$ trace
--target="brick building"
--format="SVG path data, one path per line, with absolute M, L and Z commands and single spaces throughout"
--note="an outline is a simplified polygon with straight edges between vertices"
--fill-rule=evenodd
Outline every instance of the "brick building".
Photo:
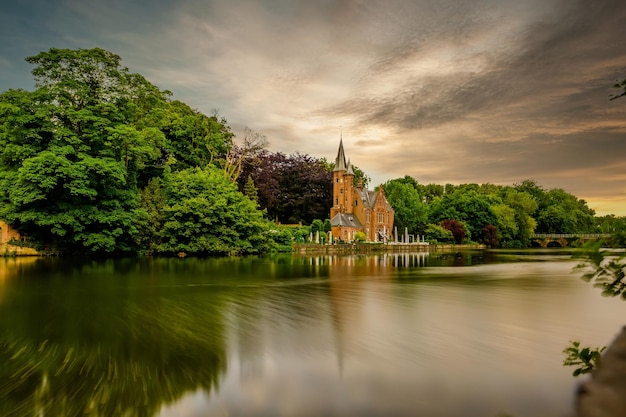
M 333 239 L 340 239 L 344 241 L 352 241 L 355 234 L 360 231 L 365 233 L 367 240 L 376 242 L 386 241 L 391 237 L 394 218 L 394 211 L 385 196 L 382 184 L 377 191 L 371 191 L 364 188 L 361 180 L 357 185 L 353 185 L 355 176 L 350 161 L 346 161 L 342 140 L 341 139 L 333 173 L 333 205 L 330 212 Z

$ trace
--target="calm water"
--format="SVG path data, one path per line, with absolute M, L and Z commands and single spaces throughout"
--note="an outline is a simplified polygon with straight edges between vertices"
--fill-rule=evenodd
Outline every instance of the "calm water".
M 572 369 L 563 367 L 563 349 L 572 338 L 597 347 L 609 343 L 624 323 L 625 302 L 601 297 L 599 291 L 581 280 L 572 269 L 576 263 L 566 252 L 470 252 L 459 255 L 418 254 L 345 257 L 294 257 L 227 259 L 68 260 L 50 259 L 0 259 L 0 416 L 443 416 L 562 416 L 569 411 L 576 379 L 571 376 Z

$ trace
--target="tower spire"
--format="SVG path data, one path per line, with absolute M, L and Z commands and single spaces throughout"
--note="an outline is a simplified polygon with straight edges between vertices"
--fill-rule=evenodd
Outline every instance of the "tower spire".
M 342 134 L 340 134 L 340 141 L 339 148 L 335 162 L 335 167 L 333 171 L 345 171 L 347 170 L 345 154 L 343 146 L 342 138 Z

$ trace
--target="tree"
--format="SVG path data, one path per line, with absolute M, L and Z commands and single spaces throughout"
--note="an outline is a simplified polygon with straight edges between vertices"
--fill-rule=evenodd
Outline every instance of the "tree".
M 486 225 L 483 229 L 483 242 L 488 246 L 492 248 L 498 247 L 499 243 L 497 229 L 495 226 L 491 225 Z
M 20 232 L 50 249 L 63 252 L 90 253 L 136 252 L 138 245 L 154 232 L 146 207 L 141 206 L 140 194 L 153 178 L 162 177 L 166 165 L 173 171 L 210 163 L 213 155 L 227 152 L 230 147 L 230 131 L 222 121 L 199 114 L 180 102 L 169 102 L 170 92 L 160 90 L 139 74 L 134 74 L 121 65 L 121 57 L 99 48 L 84 50 L 52 49 L 26 59 L 35 66 L 36 91 L 10 90 L 0 95 L 0 216 Z
M 243 194 L 245 195 L 251 200 L 256 203 L 258 203 L 258 191 L 255 185 L 251 175 L 249 175 L 244 186 L 243 190 Z
M 515 210 L 506 204 L 501 203 L 496 205 L 492 206 L 492 210 L 496 216 L 499 235 L 499 244 L 504 247 L 515 246 L 511 243 L 516 241 L 518 235 L 519 227 L 515 215 Z
M 467 228 L 468 235 L 474 238 L 480 238 L 482 235 L 482 231 L 485 226 L 497 224 L 497 219 L 491 208 L 490 200 L 487 196 L 477 193 L 478 186 L 463 185 L 456 188 L 454 192 L 450 194 L 446 194 L 441 198 L 435 199 L 432 204 L 429 216 L 430 222 L 434 223 L 438 223 L 445 220 L 457 220 L 465 224 Z
M 139 151 L 135 145 L 128 145 L 131 155 L 124 157 L 119 151 L 124 148 L 107 145 L 109 128 L 115 124 L 116 113 L 103 115 L 101 105 L 79 110 L 59 106 L 54 94 L 47 90 L 41 89 L 32 93 L 21 90 L 10 90 L 0 96 L 0 117 L 4 122 L 0 128 L 0 216 L 22 233 L 37 241 L 44 242 L 58 250 L 76 252 L 102 252 L 129 251 L 135 248 L 133 236 L 136 232 L 138 202 L 134 170 L 128 169 L 132 161 L 132 168 L 140 166 L 144 157 L 156 153 Z M 133 131 L 134 139 L 147 138 L 148 133 Z M 155 144 L 147 141 L 139 146 L 149 148 Z M 81 102 L 90 102 L 85 98 Z
M 394 210 L 394 222 L 398 229 L 403 231 L 406 227 L 409 233 L 414 234 L 423 234 L 427 223 L 428 223 L 427 208 L 422 202 L 418 192 L 410 181 L 407 181 L 403 179 L 389 180 L 384 186 L 385 194 L 390 204 Z
M 433 224 L 428 224 L 426 227 L 425 234 L 430 241 L 441 242 L 454 242 L 454 237 L 451 231 L 439 225 Z
M 530 194 L 526 192 L 514 189 L 510 189 L 507 193 L 504 201 L 514 212 L 514 217 L 517 228 L 517 232 L 514 236 L 510 246 L 515 247 L 528 247 L 531 237 L 534 233 L 536 225 L 536 221 L 532 216 L 537 209 L 538 204 L 534 197 Z
M 422 200 L 426 204 L 432 203 L 435 198 L 442 197 L 444 194 L 444 188 L 442 185 L 434 184 L 426 184 L 428 185 L 417 184 L 416 189 Z
M 167 203 L 165 194 L 162 184 L 162 179 L 155 177 L 150 180 L 148 184 L 140 193 L 140 205 L 145 216 L 139 219 L 141 226 L 137 238 L 139 246 L 144 253 L 148 254 L 152 254 L 160 243 L 160 233 L 162 229 L 164 220 L 164 215 L 163 211 Z
M 156 171 L 150 173 L 154 175 L 162 175 L 163 162 L 168 161 L 172 171 L 181 170 L 193 167 L 203 167 L 210 164 L 223 166 L 227 156 L 233 147 L 233 134 L 225 119 L 215 112 L 210 117 L 190 108 L 187 104 L 175 100 L 167 103 L 157 102 L 147 112 L 141 123 L 157 127 L 164 133 L 166 140 L 165 145 L 162 149 L 161 164 L 155 167 Z
M 460 244 L 463 242 L 467 234 L 466 229 L 464 224 L 457 220 L 452 219 L 448 219 L 441 222 L 440 225 L 443 228 L 450 231 L 454 237 L 455 243 Z
M 316 219 L 323 219 L 327 217 L 332 203 L 332 175 L 322 160 L 306 155 L 297 154 L 289 156 L 281 153 L 272 153 L 264 150 L 253 157 L 248 158 L 244 161 L 241 175 L 238 184 L 240 191 L 244 188 L 243 178 L 251 176 L 258 191 L 258 198 L 259 206 L 267 211 L 267 216 L 271 219 L 284 223 L 298 223 L 309 224 Z
M 244 133 L 242 145 L 233 147 L 227 155 L 222 164 L 224 175 L 233 182 L 237 182 L 242 172 L 244 162 L 248 159 L 254 158 L 266 148 L 268 142 L 265 136 L 246 127 Z
M 267 242 L 263 234 L 267 229 L 267 225 L 263 218 L 263 213 L 257 209 L 255 203 L 239 192 L 235 184 L 225 177 L 222 171 L 213 167 L 202 168 L 191 168 L 167 175 L 165 187 L 168 204 L 163 209 L 164 221 L 161 237 L 161 242 L 158 246 L 159 252 L 170 253 L 184 252 L 188 254 L 211 255 L 225 255 L 258 253 Z
M 562 189 L 553 189 L 546 192 L 544 197 L 542 206 L 536 217 L 537 221 L 537 230 L 541 233 L 587 233 L 594 232 L 594 218 L 595 212 L 587 206 L 587 203 Z
M 354 234 L 354 242 L 357 243 L 362 243 L 366 241 L 367 237 L 365 233 L 361 231 L 358 232 Z
M 315 219 L 311 224 L 310 228 L 310 232 L 314 234 L 318 232 L 324 232 L 324 223 L 319 219 Z

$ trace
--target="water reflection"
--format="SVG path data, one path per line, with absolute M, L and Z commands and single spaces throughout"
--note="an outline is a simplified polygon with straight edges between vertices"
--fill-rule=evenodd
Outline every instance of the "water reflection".
M 23 416 L 153 416 L 163 404 L 174 401 L 184 393 L 200 387 L 208 392 L 215 388 L 227 366 L 221 314 L 224 307 L 224 297 L 219 294 L 206 298 L 184 291 L 170 291 L 154 285 L 153 270 L 138 277 L 146 286 L 139 286 L 131 281 L 136 271 L 146 266 L 127 261 L 98 261 L 67 263 L 54 260 L 39 260 L 30 264 L 16 263 L 14 273 L 4 278 L 5 301 L 0 310 L 0 415 Z
M 0 415 L 19 416 L 214 416 L 352 415 L 495 416 L 501 413 L 523 416 L 559 416 L 567 411 L 573 385 L 569 370 L 562 368 L 561 350 L 573 336 L 593 345 L 607 344 L 619 326 L 623 304 L 608 303 L 571 273 L 574 263 L 566 253 L 496 252 L 476 251 L 457 254 L 420 253 L 367 256 L 280 256 L 272 258 L 101 260 L 13 260 L 0 266 Z

